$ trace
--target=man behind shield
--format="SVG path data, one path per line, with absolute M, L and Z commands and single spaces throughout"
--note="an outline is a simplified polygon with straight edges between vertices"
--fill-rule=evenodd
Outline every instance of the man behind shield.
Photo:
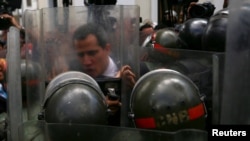
M 123 66 L 120 70 L 117 65 L 114 61 L 110 56 L 111 50 L 111 46 L 109 42 L 108 44 L 107 34 L 103 27 L 93 23 L 89 23 L 81 26 L 76 29 L 73 35 L 73 47 L 77 57 L 77 61 L 70 64 L 71 69 L 77 70 L 85 73 L 89 75 L 95 79 L 98 78 L 121 78 L 127 85 L 132 87 L 135 83 L 135 75 L 132 71 L 130 66 L 128 65 Z M 116 113 L 121 105 L 120 100 L 111 100 L 107 96 L 106 101 L 108 106 L 109 106 L 113 113 Z
M 126 76 L 127 80 L 133 85 L 135 76 L 131 69 L 131 67 L 127 65 L 124 66 L 119 70 L 117 66 L 110 56 L 111 49 L 111 45 L 108 43 L 107 34 L 101 26 L 91 23 L 80 26 L 81 27 L 77 28 L 73 35 L 73 47 L 77 55 L 80 64 L 75 65 L 73 65 L 77 63 L 71 64 L 70 65 L 74 68 L 80 70 L 94 78 L 116 77 Z

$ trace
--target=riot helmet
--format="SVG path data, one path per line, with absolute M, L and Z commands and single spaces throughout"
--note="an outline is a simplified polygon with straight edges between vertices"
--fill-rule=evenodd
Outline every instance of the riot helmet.
M 88 75 L 84 73 L 75 71 L 65 72 L 60 74 L 54 78 L 49 83 L 46 89 L 46 93 L 45 98 L 43 105 L 43 116 L 45 121 L 49 123 L 68 123 L 89 124 L 99 124 L 103 125 L 107 124 L 107 106 L 105 101 L 105 97 L 100 88 L 95 80 Z
M 177 44 L 176 44 L 178 37 L 177 33 L 173 30 L 175 29 L 167 28 L 164 28 L 157 30 L 146 38 L 142 45 L 142 47 L 156 48 L 160 47 L 169 48 L 177 48 Z
M 173 30 L 166 28 L 161 29 L 157 30 L 154 34 L 155 34 L 154 37 L 155 38 L 154 43 L 157 44 L 158 44 L 166 48 L 177 48 L 176 43 L 178 38 L 177 33 Z
M 147 38 L 146 39 L 142 47 L 147 49 L 149 56 L 153 58 L 159 58 L 156 60 L 167 60 L 171 62 L 174 58 L 175 59 L 178 53 L 174 50 L 171 50 L 178 48 L 177 44 L 178 36 L 174 29 L 170 28 L 164 28 L 156 31 L 150 36 Z
M 33 90 L 31 89 L 37 89 L 39 82 L 42 70 L 40 64 L 36 62 L 24 59 L 22 59 L 21 62 L 20 66 L 21 70 L 21 76 L 22 92 L 22 96 L 24 101 L 26 101 L 27 97 L 27 93 L 31 93 L 29 92 Z
M 201 18 L 191 18 L 183 23 L 180 28 L 179 31 L 178 38 L 179 36 L 178 43 L 179 48 L 194 50 L 202 50 L 202 36 L 205 29 L 207 25 L 208 21 L 207 19 Z
M 208 51 L 224 52 L 225 51 L 226 43 L 226 35 L 228 19 L 229 10 L 226 8 L 221 10 L 216 13 L 209 19 L 207 27 L 204 32 L 202 39 L 202 46 L 203 50 Z
M 180 129 L 186 129 L 190 128 L 197 129 L 204 129 L 205 125 L 206 111 L 204 103 L 201 98 L 198 87 L 186 76 L 176 71 L 168 69 L 158 69 L 151 71 L 141 77 L 136 83 L 132 93 L 130 101 L 131 115 L 135 124 L 136 128 L 151 129 L 167 131 L 176 131 Z
M 191 18 L 209 18 L 214 14 L 214 10 L 217 8 L 210 2 L 205 2 L 203 3 L 196 3 L 192 5 L 191 6 L 188 12 L 189 12 L 190 19 Z

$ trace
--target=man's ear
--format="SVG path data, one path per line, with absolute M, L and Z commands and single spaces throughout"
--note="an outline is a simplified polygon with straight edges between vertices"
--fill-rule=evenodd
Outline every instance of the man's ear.
M 112 51 L 111 50 L 111 46 L 108 42 L 105 47 L 105 50 L 108 52 Z

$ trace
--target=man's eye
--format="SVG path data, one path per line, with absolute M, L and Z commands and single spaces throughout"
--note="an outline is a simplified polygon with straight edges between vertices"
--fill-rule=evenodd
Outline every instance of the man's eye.
M 88 55 L 93 56 L 98 53 L 96 52 L 98 51 L 91 51 L 87 53 Z
M 80 57 L 83 57 L 84 55 L 84 53 L 82 52 L 80 52 L 76 54 Z

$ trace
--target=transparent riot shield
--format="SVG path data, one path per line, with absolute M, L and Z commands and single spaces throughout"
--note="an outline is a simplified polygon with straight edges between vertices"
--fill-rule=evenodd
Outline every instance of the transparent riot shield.
M 149 130 L 130 128 L 125 127 L 105 126 L 92 125 L 78 124 L 47 124 L 40 121 L 30 121 L 23 124 L 20 128 L 21 130 L 27 129 L 20 136 L 22 141 L 43 141 L 41 140 L 50 141 L 67 141 L 71 140 L 78 141 L 86 140 L 97 141 L 101 141 L 105 140 L 110 141 L 151 141 L 153 140 L 164 141 L 168 140 L 173 141 L 207 141 L 207 132 L 200 130 L 192 129 L 182 130 L 175 132 L 168 132 Z
M 0 57 L 2 58 L 6 58 L 6 52 L 7 54 L 6 50 L 7 52 L 6 48 L 5 50 L 1 50 L 0 53 Z
M 14 27 L 10 27 L 9 33 L 8 34 L 7 53 L 6 58 L 8 66 L 7 67 L 7 95 L 7 110 L 8 116 L 7 121 L 7 136 L 8 140 L 18 140 L 18 130 L 15 125 L 19 125 L 22 124 L 23 117 L 22 116 L 22 102 L 21 83 L 21 79 L 20 58 L 20 52 L 19 31 L 18 29 Z
M 90 23 L 94 23 L 104 28 L 107 33 L 107 40 L 111 47 L 111 51 L 110 55 L 119 69 L 126 64 L 130 65 L 137 76 L 139 75 L 138 42 L 139 10 L 137 6 L 89 6 L 91 7 L 48 8 L 36 11 L 26 11 L 25 16 L 25 26 L 28 28 L 26 32 L 27 36 L 27 42 L 32 42 L 32 51 L 27 51 L 26 56 L 26 60 L 31 61 L 40 65 L 40 69 L 35 72 L 40 72 L 36 79 L 38 79 L 36 86 L 37 88 L 33 90 L 29 87 L 27 87 L 28 94 L 30 97 L 34 95 L 39 95 L 35 101 L 34 98 L 27 99 L 27 102 L 33 102 L 38 101 L 37 106 L 44 100 L 44 89 L 51 79 L 63 72 L 76 69 L 71 67 L 73 63 L 75 66 L 79 64 L 78 57 L 73 48 L 72 39 L 73 34 L 77 27 Z M 38 113 L 33 111 L 34 116 L 27 116 L 32 119 Z M 126 97 L 121 99 L 125 100 L 123 105 L 126 105 Z M 34 78 L 26 78 L 30 80 Z M 31 94 L 36 93 L 38 94 Z
M 10 137 L 14 137 L 14 140 L 19 140 L 17 132 L 14 128 L 14 125 L 19 125 L 26 122 L 40 119 L 41 115 L 40 114 L 43 109 L 42 105 L 46 99 L 45 93 L 46 87 L 53 78 L 64 72 L 77 70 L 70 65 L 81 67 L 78 56 L 73 47 L 73 35 L 75 31 L 79 26 L 87 24 L 94 23 L 104 28 L 106 33 L 107 41 L 110 46 L 110 57 L 119 70 L 123 65 L 129 65 L 138 78 L 140 77 L 139 70 L 139 26 L 139 6 L 119 6 L 109 5 L 107 6 L 72 7 L 50 8 L 46 8 L 38 10 L 27 10 L 24 14 L 24 22 L 26 38 L 25 41 L 26 42 L 25 47 L 21 51 L 15 50 L 8 51 L 9 55 L 7 57 L 13 69 L 8 69 L 9 78 L 8 81 L 8 87 L 11 94 L 10 98 L 14 98 L 9 100 L 11 104 L 8 110 L 12 111 L 9 118 L 10 124 L 8 125 L 15 130 L 9 130 Z M 123 104 L 120 114 L 120 126 L 130 126 L 130 120 L 128 119 L 130 88 L 126 87 L 120 78 L 110 77 L 112 78 L 95 79 L 98 83 L 102 84 L 107 82 L 116 83 L 114 87 L 117 88 L 116 85 L 119 85 L 117 93 L 120 97 Z M 18 42 L 18 31 L 12 33 L 12 37 Z M 21 135 L 26 129 L 22 128 L 18 131 Z M 15 93 L 23 91 L 21 95 L 14 95 Z M 19 115 L 20 116 L 14 116 L 14 112 Z M 113 85 L 106 84 L 110 87 L 113 87 Z M 14 46 L 20 46 L 18 43 Z M 21 52 L 21 58 L 20 56 L 19 52 Z M 21 81 L 19 84 L 19 77 Z
M 224 86 L 222 98 L 221 111 L 221 115 L 220 113 L 221 118 L 220 123 L 228 125 L 226 124 L 234 125 L 238 124 L 242 125 L 246 124 L 250 125 L 249 114 L 250 108 L 249 104 L 250 100 L 249 95 L 249 80 L 250 82 L 249 68 L 249 21 L 248 17 L 250 13 L 250 0 L 241 0 L 239 1 L 230 1 L 229 10 L 230 13 L 229 18 L 227 34 L 225 66 L 224 82 Z
M 217 53 L 213 55 L 213 87 L 212 104 L 212 111 L 213 109 L 212 116 L 212 124 L 218 124 L 220 123 L 221 115 L 222 100 L 223 92 L 224 82 L 225 60 L 225 53 Z
M 144 46 L 141 51 L 141 61 L 145 63 L 148 67 L 150 71 L 165 68 L 175 70 L 182 73 L 188 77 L 196 84 L 200 91 L 201 97 L 204 101 L 207 112 L 206 126 L 207 128 L 212 124 L 218 124 L 220 119 L 221 106 L 223 85 L 224 61 L 225 57 L 225 53 L 217 52 L 198 51 L 194 50 L 176 49 L 166 48 L 162 47 Z

